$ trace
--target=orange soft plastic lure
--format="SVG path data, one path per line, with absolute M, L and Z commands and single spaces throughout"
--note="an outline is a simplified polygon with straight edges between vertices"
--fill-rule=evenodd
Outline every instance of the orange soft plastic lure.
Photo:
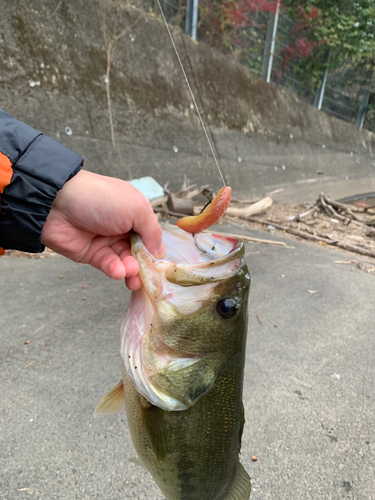
M 216 196 L 202 211 L 198 216 L 188 216 L 180 219 L 174 224 L 189 233 L 199 233 L 210 227 L 220 219 L 227 209 L 231 200 L 231 187 L 226 186 L 221 188 Z

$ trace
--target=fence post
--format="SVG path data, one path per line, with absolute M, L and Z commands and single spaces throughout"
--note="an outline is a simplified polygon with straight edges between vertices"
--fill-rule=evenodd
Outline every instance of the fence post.
M 324 63 L 326 66 L 326 68 L 321 79 L 321 83 L 319 87 L 318 87 L 315 95 L 314 104 L 318 109 L 319 110 L 321 110 L 323 102 L 326 87 L 328 76 L 328 66 L 330 55 L 330 49 L 327 49 L 324 56 Z
M 363 128 L 363 126 L 370 97 L 370 90 L 373 78 L 374 72 L 373 68 L 372 70 L 371 68 L 371 76 L 369 77 L 369 81 L 368 86 L 364 91 L 358 114 L 356 124 L 359 128 Z
M 185 27 L 185 33 L 191 36 L 196 41 L 197 24 L 198 18 L 198 6 L 199 0 L 187 0 L 186 16 Z
M 270 18 L 267 30 L 266 40 L 264 49 L 262 65 L 262 79 L 266 80 L 267 83 L 270 83 L 271 79 L 273 59 L 274 55 L 276 38 L 278 23 L 280 7 L 281 0 L 277 0 L 276 9 L 275 13 L 270 13 Z

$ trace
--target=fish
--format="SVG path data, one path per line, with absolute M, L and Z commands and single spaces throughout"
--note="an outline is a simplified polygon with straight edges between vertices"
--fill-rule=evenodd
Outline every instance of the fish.
M 247 307 L 250 283 L 250 277 L 244 257 L 244 245 L 241 240 L 220 234 L 206 232 L 191 234 L 170 223 L 161 223 L 167 254 L 163 259 L 157 259 L 148 252 L 138 234 L 131 235 L 132 254 L 138 261 L 143 288 L 133 292 L 121 326 L 121 355 L 123 368 L 122 381 L 100 400 L 95 415 L 110 414 L 125 410 L 134 446 L 141 461 L 151 474 L 166 500 L 249 500 L 251 491 L 251 479 L 239 461 L 242 435 L 245 421 L 242 399 L 247 329 Z

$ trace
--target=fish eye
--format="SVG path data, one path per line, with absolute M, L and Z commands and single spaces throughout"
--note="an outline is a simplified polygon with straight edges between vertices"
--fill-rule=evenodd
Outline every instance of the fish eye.
M 220 300 L 217 304 L 216 309 L 219 316 L 223 319 L 228 319 L 230 318 L 236 313 L 237 309 L 237 302 L 232 298 L 227 298 Z

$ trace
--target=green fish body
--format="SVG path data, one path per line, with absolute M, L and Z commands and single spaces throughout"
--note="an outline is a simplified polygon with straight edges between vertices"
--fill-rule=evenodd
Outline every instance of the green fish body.
M 163 239 L 168 251 L 164 260 L 157 260 L 148 253 L 138 235 L 132 236 L 132 253 L 138 260 L 143 287 L 133 294 L 122 325 L 121 352 L 123 363 L 123 381 L 100 402 L 97 413 L 107 413 L 125 408 L 134 445 L 140 458 L 165 496 L 167 500 L 249 500 L 251 490 L 250 479 L 239 461 L 242 431 L 245 423 L 242 395 L 247 327 L 247 304 L 250 280 L 244 257 L 243 243 L 239 240 L 219 235 L 204 233 L 193 236 L 169 224 L 163 224 Z

